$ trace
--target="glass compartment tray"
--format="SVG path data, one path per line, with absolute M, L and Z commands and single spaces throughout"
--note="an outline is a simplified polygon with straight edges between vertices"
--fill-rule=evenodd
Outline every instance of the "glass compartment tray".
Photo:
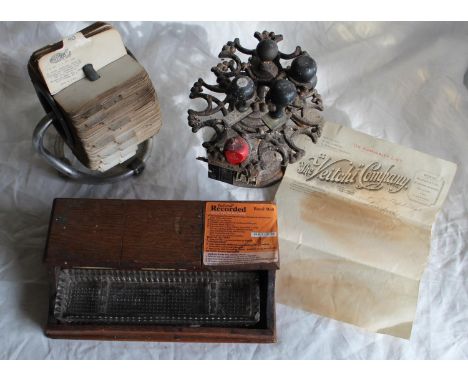
M 57 291 L 54 308 L 54 315 L 57 320 L 64 323 L 103 324 L 155 324 L 205 326 L 253 326 L 260 321 L 260 289 L 259 275 L 255 272 L 162 271 L 151 270 L 135 271 L 100 269 L 61 269 L 58 275 Z

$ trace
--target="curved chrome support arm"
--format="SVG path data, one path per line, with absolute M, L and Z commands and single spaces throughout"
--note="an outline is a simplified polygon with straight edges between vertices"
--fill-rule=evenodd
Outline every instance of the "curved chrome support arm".
M 55 156 L 48 150 L 44 147 L 43 140 L 47 130 L 51 125 L 53 121 L 53 114 L 49 113 L 40 120 L 35 129 L 33 135 L 33 145 L 37 152 L 53 167 L 62 174 L 75 180 L 84 183 L 92 184 L 113 183 L 129 178 L 134 175 L 138 175 L 144 170 L 145 162 L 151 155 L 152 143 L 152 138 L 142 143 L 141 153 L 125 166 L 120 166 L 121 170 L 117 172 L 107 173 L 109 172 L 99 173 L 90 171 L 79 170 Z

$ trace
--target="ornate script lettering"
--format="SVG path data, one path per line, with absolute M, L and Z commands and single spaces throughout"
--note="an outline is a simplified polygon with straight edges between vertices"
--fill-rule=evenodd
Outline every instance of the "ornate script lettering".
M 410 181 L 408 177 L 401 175 L 394 171 L 394 165 L 384 168 L 382 164 L 376 161 L 368 164 L 361 163 L 356 165 L 351 161 L 347 159 L 341 159 L 335 160 L 325 154 L 321 154 L 316 157 L 309 158 L 300 162 L 297 170 L 298 174 L 304 175 L 306 181 L 310 181 L 316 178 L 321 181 L 343 184 L 354 184 L 357 189 L 379 190 L 386 186 L 388 192 L 395 193 L 407 188 Z

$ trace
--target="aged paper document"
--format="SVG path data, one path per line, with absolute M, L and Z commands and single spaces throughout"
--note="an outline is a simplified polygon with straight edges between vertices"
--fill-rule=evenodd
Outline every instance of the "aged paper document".
M 281 303 L 356 325 L 375 332 L 384 333 L 404 338 L 409 338 L 416 309 L 420 279 L 429 255 L 432 224 L 448 192 L 456 171 L 455 164 L 361 133 L 349 128 L 327 122 L 316 146 L 305 137 L 297 144 L 307 151 L 302 160 L 289 165 L 276 195 L 282 269 L 278 272 L 277 301 Z

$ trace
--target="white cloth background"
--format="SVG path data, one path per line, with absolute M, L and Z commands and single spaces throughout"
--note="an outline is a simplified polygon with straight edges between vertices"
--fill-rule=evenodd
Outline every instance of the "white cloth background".
M 128 359 L 234 359 L 297 358 L 305 359 L 468 358 L 468 189 L 467 185 L 468 137 L 468 23 L 284 23 L 277 22 L 241 23 L 114 23 L 129 48 L 149 72 L 159 95 L 164 122 L 163 128 L 156 138 L 152 156 L 143 176 L 122 183 L 102 186 L 80 185 L 59 177 L 32 149 L 31 136 L 34 126 L 44 114 L 28 77 L 26 65 L 32 51 L 71 34 L 91 23 L 71 22 L 49 23 L 0 23 L 0 358 L 25 359 L 123 358 Z M 73 197 L 159 199 L 248 200 L 273 199 L 276 187 L 263 190 L 242 189 L 207 179 L 206 164 L 194 159 L 204 153 L 201 134 L 193 135 L 187 124 L 187 109 L 192 106 L 188 97 L 192 83 L 200 77 L 211 79 L 210 68 L 218 63 L 217 55 L 223 44 L 237 36 L 246 47 L 255 47 L 253 32 L 266 30 L 284 34 L 285 39 L 280 45 L 281 51 L 290 52 L 299 44 L 318 61 L 318 88 L 323 97 L 327 119 L 356 129 L 457 163 L 459 167 L 452 189 L 434 227 L 430 259 L 420 287 L 420 296 L 411 342 L 366 332 L 355 327 L 277 304 L 278 343 L 272 345 L 151 343 L 50 340 L 43 335 L 47 309 L 47 292 L 46 271 L 42 263 L 50 210 L 54 197 Z

